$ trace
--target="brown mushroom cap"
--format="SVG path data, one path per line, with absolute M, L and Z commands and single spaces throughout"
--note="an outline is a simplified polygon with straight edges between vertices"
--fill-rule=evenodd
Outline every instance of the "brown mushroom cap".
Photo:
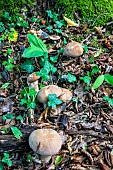
M 47 103 L 47 99 L 49 94 L 56 94 L 57 97 L 61 95 L 62 91 L 61 88 L 55 85 L 49 85 L 44 87 L 38 92 L 37 96 L 37 100 L 41 103 L 46 104 Z
M 34 131 L 30 134 L 29 139 L 29 144 L 31 148 L 32 148 L 34 152 L 36 152 L 44 158 L 47 163 L 48 160 L 48 155 L 50 160 L 50 157 L 58 152 L 61 148 L 62 144 L 62 140 L 60 136 L 55 130 L 51 129 L 39 129 Z M 47 160 L 45 159 L 46 157 L 47 159 Z
M 27 81 L 29 83 L 31 83 L 39 79 L 40 77 L 41 76 L 36 76 L 36 73 L 34 72 L 28 76 Z
M 83 48 L 81 44 L 77 42 L 72 42 L 68 43 L 64 49 L 64 53 L 62 53 L 66 56 L 75 57 L 79 56 L 83 54 Z
M 62 94 L 58 97 L 64 102 L 66 102 L 71 100 L 72 98 L 72 94 L 68 89 L 62 88 Z

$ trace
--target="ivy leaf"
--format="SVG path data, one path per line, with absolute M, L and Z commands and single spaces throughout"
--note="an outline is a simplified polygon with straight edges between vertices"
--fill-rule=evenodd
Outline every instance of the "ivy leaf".
M 45 81 L 49 80 L 50 76 L 49 78 L 48 70 L 44 68 L 43 68 L 39 71 L 41 72 L 36 72 L 36 75 L 42 77 L 42 80 Z
M 4 120 L 10 119 L 14 119 L 14 115 L 13 115 L 9 113 L 10 114 L 3 115 L 2 118 Z
M 55 166 L 57 166 L 62 162 L 63 158 L 63 156 L 59 156 L 59 154 L 56 158 L 55 162 Z
M 104 75 L 99 75 L 101 76 L 98 76 L 94 83 L 92 87 L 94 89 L 98 89 L 96 88 L 100 87 L 104 80 Z
M 28 102 L 27 105 L 27 109 L 31 109 L 29 108 L 34 109 L 35 109 L 36 105 L 36 103 L 34 102 Z
M 25 50 L 22 56 L 22 57 L 26 58 L 39 57 L 44 55 L 44 51 L 40 48 L 32 45 L 33 46 L 31 46 L 26 49 Z
M 17 139 L 20 139 L 22 137 L 22 133 L 21 132 L 17 127 L 13 126 L 12 125 L 11 129 L 14 135 Z
M 30 88 L 29 91 L 28 95 L 31 96 L 36 96 L 37 93 L 34 88 Z
M 58 55 L 54 55 L 56 56 L 51 56 L 50 59 L 53 63 L 56 63 L 58 59 Z
M 56 95 L 57 94 L 49 94 L 48 97 L 48 106 L 50 107 L 54 107 L 55 109 L 57 104 L 58 105 L 62 103 L 62 100 L 59 99 Z
M 4 157 L 2 158 L 2 162 L 7 164 L 8 166 L 12 166 L 12 162 L 9 157 L 9 154 L 8 153 L 4 153 Z
M 80 77 L 80 80 L 83 80 L 86 84 L 90 85 L 91 77 L 87 76 L 83 76 L 85 77 Z
M 24 62 L 21 66 L 21 68 L 26 70 L 28 73 L 32 73 L 34 71 L 33 60 L 28 60 Z
M 1 88 L 4 89 L 8 87 L 10 85 L 8 84 L 12 84 L 10 83 L 4 83 Z
M 13 28 L 11 28 L 11 31 L 8 36 L 8 40 L 10 41 L 17 42 L 18 34 L 18 32 Z
M 76 77 L 73 75 L 69 73 L 68 72 L 67 78 L 68 82 L 70 82 L 71 83 L 76 81 Z
M 113 76 L 112 76 L 109 74 L 105 74 L 104 77 L 106 82 L 111 85 L 113 86 Z

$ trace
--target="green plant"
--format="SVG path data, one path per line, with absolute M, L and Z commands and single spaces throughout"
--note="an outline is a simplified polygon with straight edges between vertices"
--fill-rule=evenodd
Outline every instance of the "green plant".
M 1 87 L 3 89 L 7 88 L 11 83 L 7 82 L 8 83 L 4 83 Z
M 49 61 L 48 56 L 48 51 L 45 44 L 44 45 L 43 41 L 34 35 L 28 34 L 28 40 L 30 44 L 30 45 L 31 46 L 26 49 L 25 50 L 22 56 L 25 58 L 33 58 L 38 57 L 40 58 L 40 62 L 41 66 L 43 66 L 43 68 L 41 68 L 39 72 L 36 72 L 36 75 L 40 75 L 38 76 L 42 77 L 42 80 L 46 81 L 50 78 L 50 74 L 54 74 L 57 70 L 57 68 L 52 65 Z M 25 69 L 29 72 L 33 71 L 34 67 L 33 68 L 32 63 L 31 61 L 27 61 L 27 64 L 28 66 L 29 64 L 29 68 L 27 68 L 27 66 L 25 68 L 24 66 L 26 65 L 26 62 L 22 65 L 21 64 L 22 69 L 24 67 L 24 70 Z
M 11 161 L 8 153 L 4 153 L 4 157 L 2 158 L 2 162 L 8 165 L 9 167 L 12 166 L 12 161 Z
M 13 126 L 11 126 L 11 130 L 13 133 L 15 137 L 15 138 L 20 139 L 22 137 L 22 133 L 21 132 L 17 127 Z
M 14 60 L 14 58 L 8 58 L 8 61 L 4 61 L 3 60 L 2 65 L 4 65 L 6 70 L 11 71 L 13 67 L 14 69 L 15 65 L 13 64 Z
M 55 166 L 58 166 L 62 161 L 64 157 L 62 155 L 58 155 L 55 160 Z
M 109 98 L 108 96 L 104 96 L 103 99 L 104 100 L 108 102 L 112 107 L 113 105 L 113 98 Z
M 94 83 L 92 87 L 94 89 L 96 89 L 101 86 L 101 85 L 104 81 L 104 80 L 109 84 L 113 86 L 113 76 L 112 76 L 109 74 L 106 74 L 98 76 Z
M 28 109 L 32 108 L 33 110 L 36 106 L 36 100 L 37 92 L 32 88 L 28 89 L 30 88 L 26 87 L 25 86 L 24 90 L 21 91 L 21 99 L 20 103 L 21 105 L 25 105 L 27 108 Z
M 71 83 L 76 81 L 76 77 L 73 75 L 69 73 L 68 72 L 67 77 L 68 82 L 70 82 Z
M 48 106 L 50 107 L 54 107 L 55 109 L 57 104 L 58 105 L 62 103 L 62 100 L 59 99 L 56 95 L 57 94 L 49 94 L 48 97 Z

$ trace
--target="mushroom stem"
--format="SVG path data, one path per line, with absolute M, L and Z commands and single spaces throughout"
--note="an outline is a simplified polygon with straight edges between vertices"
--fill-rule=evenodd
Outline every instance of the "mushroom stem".
M 51 158 L 50 154 L 49 156 L 45 155 L 47 156 L 41 155 L 40 156 L 41 161 L 46 163 L 49 162 L 49 161 Z

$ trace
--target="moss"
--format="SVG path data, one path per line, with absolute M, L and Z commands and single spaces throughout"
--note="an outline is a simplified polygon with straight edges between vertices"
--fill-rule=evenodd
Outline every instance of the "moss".
M 70 18 L 74 18 L 74 14 L 75 12 L 79 13 L 80 18 L 81 17 L 83 22 L 87 22 L 91 25 L 94 21 L 94 24 L 98 26 L 101 25 L 102 25 L 110 20 L 111 17 L 113 17 L 113 1 L 111 0 L 95 0 L 97 1 L 91 0 L 75 0 L 77 1 L 69 0 L 58 0 L 56 3 L 56 7 L 62 6 L 65 15 Z
M 4 12 L 8 12 L 9 14 L 13 19 L 14 21 L 17 14 L 18 16 L 18 14 L 21 10 L 21 8 L 25 6 L 25 5 L 31 7 L 33 7 L 34 4 L 33 3 L 37 1 L 35 0 L 5 0 L 5 3 L 4 0 L 1 0 L 0 3 L 0 15 L 2 19 Z

